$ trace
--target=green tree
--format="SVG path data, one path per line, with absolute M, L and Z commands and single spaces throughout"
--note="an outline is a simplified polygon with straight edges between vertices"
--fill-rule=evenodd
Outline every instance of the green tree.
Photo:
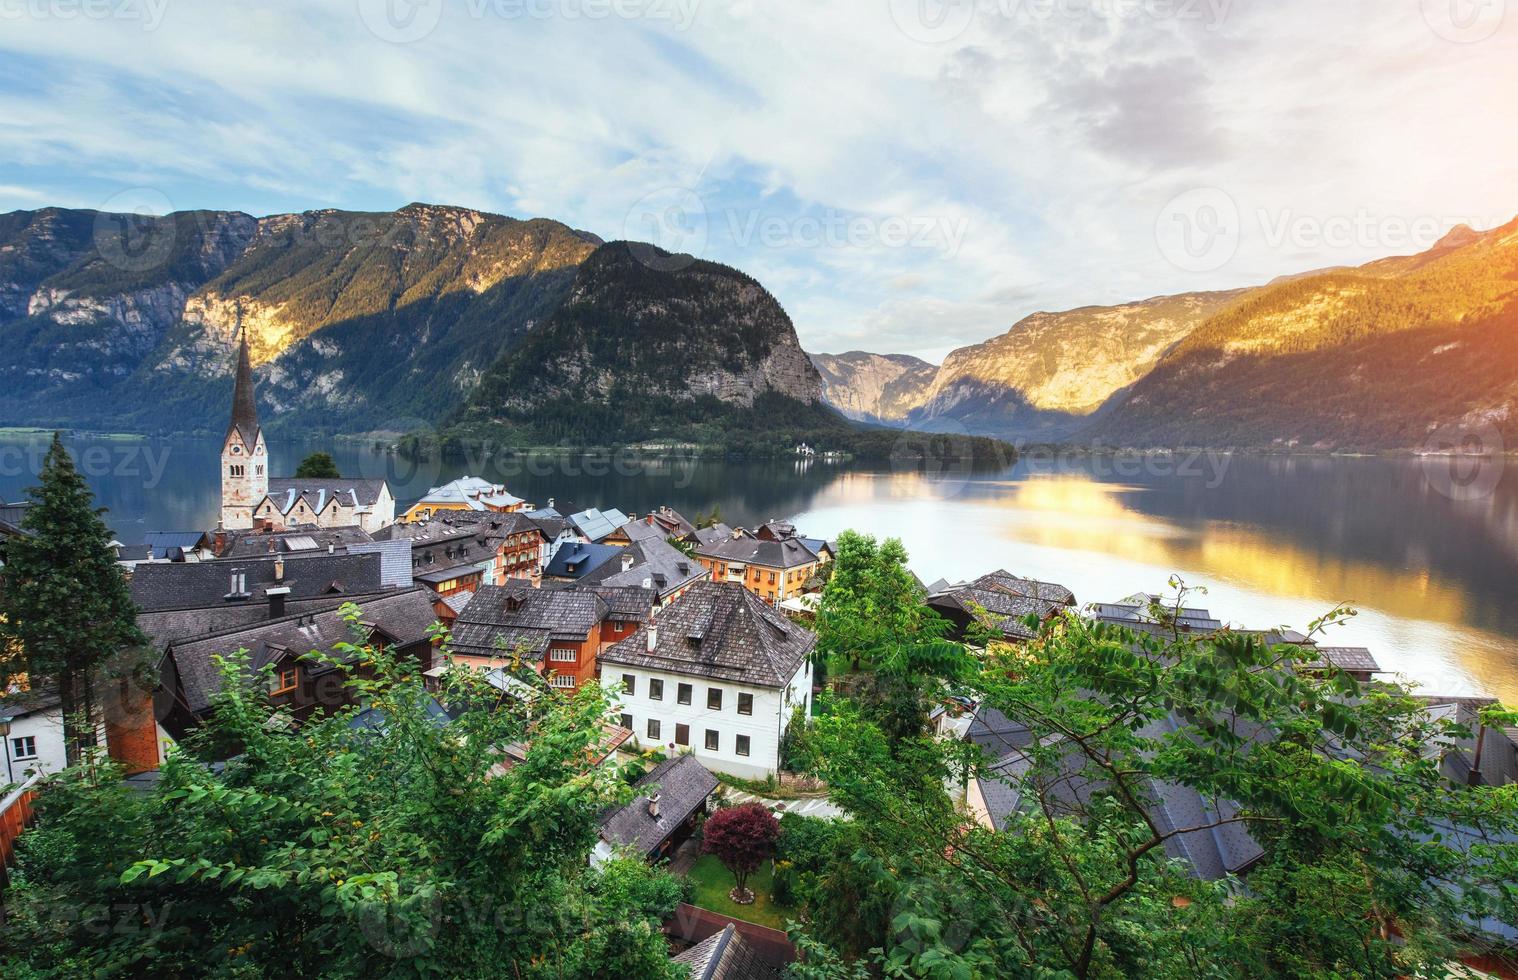
M 677 880 L 630 857 L 590 867 L 600 811 L 632 797 L 613 767 L 595 764 L 610 703 L 596 684 L 569 697 L 553 689 L 527 664 L 510 669 L 523 696 L 506 697 L 471 670 L 450 671 L 437 697 L 452 710 L 440 713 L 414 662 L 399 660 L 392 650 L 354 643 L 332 664 L 369 709 L 358 724 L 356 707 L 314 718 L 295 731 L 280 722 L 265 693 L 271 670 L 254 670 L 242 652 L 225 659 L 213 717 L 164 764 L 161 782 L 151 791 L 127 791 L 110 767 L 75 768 L 57 777 L 40 797 L 38 825 L 23 836 L 17 884 L 7 898 L 9 918 L 0 942 L 0 972 L 7 976 L 501 976 L 526 977 L 675 976 L 659 926 L 681 898 Z M 213 745 L 239 746 L 225 762 L 211 762 Z M 523 758 L 510 765 L 501 751 L 508 745 L 525 746 Z M 358 627 L 359 609 L 348 606 L 349 621 Z
M 85 748 L 94 744 L 99 717 L 97 694 L 103 671 L 120 663 L 123 651 L 147 642 L 135 624 L 136 611 L 110 545 L 111 535 L 100 516 L 105 512 L 93 506 L 93 495 L 55 432 L 36 487 L 28 491 L 30 501 L 21 526 L 28 533 L 11 538 L 6 547 L 4 581 L 0 596 L 0 647 L 12 653 L 0 661 L 0 674 L 26 674 L 31 685 L 55 684 L 60 698 L 68 763 L 79 763 Z
M 864 893 L 891 903 L 872 936 L 821 915 L 809 921 L 810 938 L 893 976 L 1441 976 L 1471 923 L 1490 917 L 1518 922 L 1512 882 L 1518 870 L 1518 802 L 1508 788 L 1452 787 L 1441 777 L 1436 750 L 1471 733 L 1427 714 L 1421 703 L 1393 685 L 1362 688 L 1347 676 L 1315 677 L 1296 669 L 1306 655 L 1294 647 L 1271 647 L 1254 635 L 1154 636 L 1087 622 L 1072 614 L 1044 626 L 1037 640 L 1022 648 L 993 650 L 971 684 L 985 702 L 1025 729 L 992 758 L 972 744 L 913 737 L 896 743 L 857 704 L 845 703 L 815 722 L 808 738 L 813 766 L 850 817 L 859 845 L 814 881 L 820 906 Z M 1247 830 L 1262 850 L 1246 882 L 1201 882 L 1165 849 L 1185 833 L 1230 835 Z M 969 774 L 1016 796 L 995 830 L 972 821 L 945 789 Z M 1157 794 L 1166 785 L 1193 789 L 1205 803 L 1196 812 L 1161 810 Z
M 304 458 L 299 465 L 294 475 L 297 478 L 326 478 L 339 479 L 341 475 L 331 455 L 325 452 L 313 452 Z
M 818 658 L 826 665 L 849 666 L 854 672 L 869 667 L 870 675 L 855 690 L 867 717 L 887 733 L 891 744 L 922 734 L 932 703 L 951 693 L 973 666 L 963 646 L 944 639 L 950 624 L 924 603 L 924 590 L 908 567 L 908 554 L 898 539 L 877 540 L 870 536 L 847 530 L 839 538 L 832 570 L 819 604 L 816 620 Z

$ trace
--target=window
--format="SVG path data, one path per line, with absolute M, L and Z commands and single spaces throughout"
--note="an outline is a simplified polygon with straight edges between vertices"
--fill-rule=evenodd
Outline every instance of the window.
M 708 729 L 705 733 L 705 749 L 714 752 L 719 750 L 720 737 L 718 731 Z
M 736 754 L 740 756 L 750 756 L 750 736 L 744 735 L 738 735 L 736 738 Z
M 552 677 L 551 686 L 557 688 L 565 688 L 572 689 L 576 687 L 576 678 L 572 675 L 556 674 Z
M 662 679 L 657 679 L 651 678 L 648 683 L 648 698 L 655 700 L 662 700 L 664 683 Z
M 622 674 L 622 681 L 625 693 L 633 696 L 636 692 L 636 680 L 635 675 L 629 674 Z
M 229 472 L 231 477 L 240 477 L 244 475 L 244 466 L 240 464 L 234 464 L 229 466 Z
M 613 628 L 613 632 L 619 634 L 623 632 L 625 624 L 621 622 L 615 622 Z
M 633 728 L 633 715 L 626 713 L 622 713 L 620 716 L 620 723 L 621 727 L 630 730 Z
M 35 758 L 37 754 L 35 736 L 22 736 L 12 738 L 12 757 L 17 760 Z
M 647 735 L 650 740 L 659 740 L 661 736 L 661 722 L 656 719 L 650 719 L 647 724 Z
M 298 686 L 299 680 L 298 667 L 282 667 L 275 676 L 271 690 L 271 694 L 280 694 L 295 690 Z
M 708 710 L 718 711 L 722 710 L 723 693 L 721 689 L 717 688 L 709 688 L 708 692 L 707 705 Z
M 554 648 L 550 650 L 550 660 L 556 662 L 571 663 L 575 662 L 577 658 L 576 651 L 570 648 Z
M 687 724 L 676 724 L 675 741 L 677 745 L 686 746 L 690 745 L 690 726 Z
M 679 683 L 677 690 L 677 700 L 679 704 L 688 705 L 692 704 L 692 685 L 684 683 Z
M 775 585 L 777 580 L 775 572 L 768 572 L 768 581 L 770 585 Z
M 741 693 L 738 696 L 738 703 L 737 710 L 740 715 L 753 715 L 753 694 Z

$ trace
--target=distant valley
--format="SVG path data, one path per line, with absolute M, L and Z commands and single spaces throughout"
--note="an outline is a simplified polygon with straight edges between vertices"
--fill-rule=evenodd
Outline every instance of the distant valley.
M 1063 441 L 1141 447 L 1200 446 L 1231 448 L 1350 450 L 1440 448 L 1458 432 L 1518 447 L 1518 221 L 1482 234 L 1460 227 L 1426 253 L 1279 279 L 1261 288 L 1160 297 L 1128 304 L 1031 315 L 990 341 L 953 351 L 937 369 L 919 360 L 859 353 L 814 355 L 829 402 L 852 418 L 917 429 L 963 431 L 1018 441 Z

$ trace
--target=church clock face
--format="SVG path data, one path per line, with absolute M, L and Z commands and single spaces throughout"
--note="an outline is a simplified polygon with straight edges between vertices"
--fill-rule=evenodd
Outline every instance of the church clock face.
M 237 455 L 241 453 L 241 447 L 237 445 L 233 445 L 231 448 L 232 454 Z

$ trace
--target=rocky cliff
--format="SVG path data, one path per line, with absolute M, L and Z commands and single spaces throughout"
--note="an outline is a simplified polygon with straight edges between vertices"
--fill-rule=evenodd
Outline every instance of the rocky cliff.
M 915 357 L 896 354 L 881 355 L 852 350 L 841 355 L 815 354 L 810 356 L 821 377 L 823 398 L 848 418 L 889 425 L 901 425 L 912 411 L 922 405 L 937 374 L 937 367 Z

